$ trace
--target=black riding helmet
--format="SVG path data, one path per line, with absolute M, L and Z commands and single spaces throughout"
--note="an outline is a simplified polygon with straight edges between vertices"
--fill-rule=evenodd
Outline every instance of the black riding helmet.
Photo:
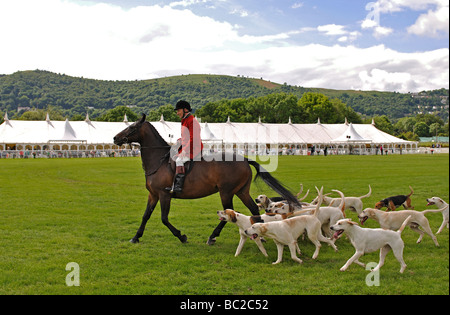
M 192 109 L 191 110 L 191 106 L 187 101 L 181 100 L 179 101 L 178 101 L 176 105 L 174 110 L 177 111 L 175 110 L 182 109 L 186 109 L 190 112 Z

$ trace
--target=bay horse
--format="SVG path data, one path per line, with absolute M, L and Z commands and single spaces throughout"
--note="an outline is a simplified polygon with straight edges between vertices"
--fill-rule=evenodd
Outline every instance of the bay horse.
M 160 135 L 152 124 L 145 121 L 147 115 L 143 114 L 142 118 L 123 130 L 114 137 L 114 143 L 119 146 L 135 142 L 141 145 L 141 157 L 146 179 L 146 187 L 149 193 L 147 206 L 140 226 L 136 234 L 129 242 L 138 243 L 144 232 L 146 224 L 159 200 L 161 208 L 161 220 L 182 243 L 187 243 L 187 237 L 184 235 L 169 222 L 168 217 L 172 198 L 189 199 L 201 198 L 219 192 L 223 209 L 233 209 L 233 196 L 236 195 L 250 211 L 254 215 L 259 215 L 259 209 L 249 194 L 252 177 L 251 165 L 255 167 L 257 172 L 255 179 L 259 177 L 271 188 L 289 202 L 299 205 L 297 198 L 256 162 L 240 156 L 218 156 L 212 159 L 197 161 L 186 176 L 183 192 L 173 195 L 164 188 L 172 186 L 174 171 L 171 165 L 170 151 L 171 147 Z M 221 221 L 208 239 L 207 244 L 212 245 L 227 222 Z

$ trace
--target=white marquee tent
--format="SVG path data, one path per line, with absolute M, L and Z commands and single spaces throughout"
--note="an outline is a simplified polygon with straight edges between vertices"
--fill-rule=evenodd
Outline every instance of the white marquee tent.
M 294 124 L 290 121 L 284 124 L 246 123 L 234 123 L 229 120 L 224 123 L 201 123 L 201 136 L 205 146 L 205 150 L 221 150 L 222 146 L 247 153 L 251 150 L 254 153 L 265 154 L 269 153 L 276 154 L 284 150 L 296 154 L 307 154 L 310 147 L 314 145 L 317 153 L 321 148 L 329 147 L 331 154 L 345 154 L 349 153 L 360 154 L 374 154 L 382 144 L 385 150 L 407 153 L 417 153 L 417 143 L 403 140 L 390 135 L 377 129 L 374 124 L 321 124 L 320 120 L 315 124 Z M 125 116 L 123 122 L 103 122 L 91 121 L 87 115 L 85 121 L 51 121 L 48 115 L 45 121 L 31 121 L 9 120 L 6 113 L 4 121 L 0 126 L 0 150 L 70 150 L 74 151 L 91 150 L 115 150 L 120 148 L 113 144 L 113 137 L 119 132 L 131 124 Z M 180 122 L 166 122 L 162 116 L 160 121 L 151 122 L 165 140 L 169 143 L 174 143 L 180 136 Z

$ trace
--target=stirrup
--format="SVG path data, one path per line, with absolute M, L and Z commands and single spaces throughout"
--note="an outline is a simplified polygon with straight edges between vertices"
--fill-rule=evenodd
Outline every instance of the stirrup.
M 172 187 L 166 187 L 165 189 L 169 191 L 171 194 L 176 193 L 181 193 L 182 191 L 183 186 L 185 177 L 185 174 L 178 173 L 180 174 L 175 174 L 173 183 Z

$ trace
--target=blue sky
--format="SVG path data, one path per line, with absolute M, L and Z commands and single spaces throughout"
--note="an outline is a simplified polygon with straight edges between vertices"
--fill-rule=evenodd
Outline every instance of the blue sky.
M 0 0 L 0 35 L 4 49 L 0 50 L 0 73 L 11 73 L 19 70 L 40 69 L 97 79 L 122 80 L 148 79 L 166 76 L 194 73 L 208 73 L 259 77 L 276 82 L 311 87 L 409 92 L 449 87 L 449 0 L 380 0 L 368 1 L 346 0 L 96 0 Z

